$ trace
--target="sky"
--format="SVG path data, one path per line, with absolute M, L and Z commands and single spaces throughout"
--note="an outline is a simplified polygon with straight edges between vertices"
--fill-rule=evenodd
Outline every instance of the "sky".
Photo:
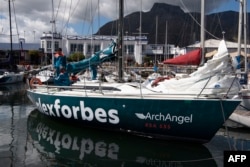
M 55 31 L 64 35 L 81 35 L 79 36 L 89 35 L 97 32 L 98 28 L 108 22 L 118 18 L 118 0 L 10 0 L 12 20 L 12 32 L 13 42 L 17 43 L 19 38 L 24 38 L 26 43 L 40 43 L 40 38 L 44 32 L 52 31 L 52 11 L 54 11 Z M 200 12 L 200 4 L 201 0 L 124 0 L 124 16 L 136 11 L 141 11 L 146 12 L 150 10 L 154 3 L 164 3 L 181 7 L 186 12 L 191 11 Z M 206 1 L 205 9 L 206 13 L 214 13 L 224 11 L 239 11 L 239 0 L 205 0 Z M 10 42 L 10 31 L 8 0 L 0 0 L 0 42 Z M 250 9 L 250 4 L 247 4 L 248 10 L 247 8 L 248 13 Z

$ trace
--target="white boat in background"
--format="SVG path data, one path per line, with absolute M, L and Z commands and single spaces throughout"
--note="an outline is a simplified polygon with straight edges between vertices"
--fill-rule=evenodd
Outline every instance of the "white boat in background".
M 241 104 L 243 108 L 244 108 L 249 111 L 250 111 L 250 89 L 248 88 L 244 89 L 244 87 L 240 92 L 242 99 L 243 99 Z
M 250 128 L 250 111 L 243 109 L 239 109 L 241 108 L 237 109 L 236 109 L 229 118 L 231 120 L 234 122 L 244 126 Z
M 244 72 L 241 72 L 240 68 L 240 64 L 239 59 L 238 61 L 236 57 L 235 60 L 234 58 L 240 78 L 243 76 L 245 77 L 243 77 L 246 81 L 246 83 L 244 83 L 240 92 L 239 92 L 241 96 L 242 100 L 241 104 L 229 118 L 230 120 L 234 122 L 242 125 L 249 128 L 250 126 L 250 89 L 249 85 L 250 79 L 249 71 L 247 61 L 247 46 L 246 37 L 247 39 L 246 28 L 248 27 L 242 25 L 242 14 L 244 13 L 244 25 L 246 24 L 246 13 L 247 15 L 246 8 L 246 0 L 243 0 L 239 2 L 240 6 L 240 14 L 239 21 L 238 40 L 238 55 L 237 57 L 239 58 L 242 52 L 241 49 L 241 38 L 242 34 L 241 31 L 243 26 L 244 32 L 244 51 L 245 49 L 244 56 L 244 63 L 245 69 L 244 67 Z M 244 12 L 243 11 L 244 8 Z M 248 76 L 248 80 L 247 78 Z
M 13 72 L 6 69 L 0 69 L 0 85 L 9 84 L 17 83 L 19 82 L 23 82 L 24 78 L 24 72 Z
M 10 30 L 10 50 L 8 54 L 9 55 L 1 55 L 0 60 L 0 85 L 17 83 L 20 82 L 22 82 L 24 77 L 24 72 L 18 70 L 18 66 L 14 63 L 13 58 L 13 49 L 12 45 L 13 45 L 12 41 L 12 37 L 11 14 L 11 5 L 9 0 L 8 2 L 9 8 L 9 12 L 10 18 L 9 16 Z

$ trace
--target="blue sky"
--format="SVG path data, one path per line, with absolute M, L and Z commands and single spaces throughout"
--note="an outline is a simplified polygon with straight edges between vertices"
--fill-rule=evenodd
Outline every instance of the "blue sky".
M 239 11 L 239 2 L 235 0 L 231 0 L 221 5 L 217 8 L 215 8 L 213 12 L 222 11 L 229 11 L 227 10 Z M 249 13 L 250 7 L 249 3 L 248 6 L 247 10 Z

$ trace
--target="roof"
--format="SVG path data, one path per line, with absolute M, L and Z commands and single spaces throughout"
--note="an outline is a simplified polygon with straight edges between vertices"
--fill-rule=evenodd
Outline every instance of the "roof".
M 205 41 L 205 48 L 218 48 L 219 44 L 221 40 L 211 39 L 209 39 Z M 226 44 L 227 48 L 236 48 L 238 47 L 238 43 L 236 42 L 234 42 L 226 41 Z M 187 46 L 187 47 L 192 48 L 196 48 L 200 47 L 200 42 L 198 42 L 192 45 Z M 244 44 L 242 44 L 242 48 L 244 48 Z M 250 48 L 250 45 L 247 45 L 248 48 Z
M 40 43 L 23 43 L 23 49 L 26 50 L 38 50 L 40 47 Z M 0 50 L 10 50 L 10 43 L 0 43 Z M 12 48 L 13 46 L 13 50 L 20 50 L 21 48 L 20 43 L 13 43 Z

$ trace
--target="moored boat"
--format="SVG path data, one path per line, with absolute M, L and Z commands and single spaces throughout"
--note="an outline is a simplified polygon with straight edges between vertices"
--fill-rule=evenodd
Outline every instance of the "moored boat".
M 239 89 L 239 84 L 237 79 L 231 72 L 232 68 L 230 64 L 228 53 L 224 40 L 222 40 L 219 47 L 218 52 L 214 57 L 187 78 L 165 80 L 162 84 L 169 86 L 144 87 L 140 82 L 135 85 L 128 83 L 107 83 L 97 82 L 68 86 L 31 85 L 31 89 L 26 90 L 29 98 L 36 106 L 40 112 L 52 118 L 58 119 L 67 123 L 73 122 L 78 123 L 82 126 L 88 126 L 118 131 L 124 131 L 145 136 L 160 138 L 179 140 L 192 141 L 203 143 L 208 142 L 223 125 L 228 118 L 234 111 L 241 101 L 237 96 Z M 78 69 L 79 67 L 75 62 L 74 64 Z
M 10 0 L 8 3 L 9 9 L 9 13 L 10 33 L 10 49 L 9 53 L 2 55 L 0 55 L 0 85 L 17 83 L 20 82 L 22 82 L 24 77 L 24 72 L 19 70 L 18 69 L 17 65 L 14 63 L 13 58 L 13 49 L 12 44 L 13 46 L 12 39 L 12 30 L 11 21 L 12 23 L 11 16 L 11 9 Z
M 24 72 L 18 72 L 10 71 L 6 69 L 0 69 L 0 85 L 8 84 L 19 83 L 17 82 L 22 82 L 24 77 Z
M 31 85 L 27 92 L 28 97 L 41 113 L 55 119 L 68 123 L 74 122 L 82 126 L 87 126 L 117 131 L 121 131 L 150 137 L 168 139 L 189 141 L 203 143 L 210 141 L 218 130 L 219 130 L 241 101 L 237 96 L 239 89 L 239 83 L 236 77 L 232 73 L 232 67 L 224 39 L 219 46 L 218 53 L 209 61 L 199 68 L 187 78 L 166 80 L 156 87 L 144 86 L 140 83 L 136 85 L 122 82 L 122 47 L 118 47 L 118 61 L 119 59 L 118 83 L 108 84 L 102 87 L 102 82 L 99 82 L 68 86 Z M 108 48 L 94 54 L 91 58 L 78 62 L 67 65 L 67 72 L 74 72 L 91 67 L 93 74 L 96 74 L 96 66 L 105 59 L 110 56 L 114 56 L 116 52 L 116 46 L 122 46 L 122 35 L 121 31 L 118 40 L 118 45 L 113 41 Z
M 249 70 L 247 48 L 247 27 L 243 25 L 247 24 L 246 23 L 247 13 L 246 7 L 247 8 L 247 0 L 243 0 L 239 2 L 240 6 L 239 18 L 238 39 L 238 49 L 234 59 L 234 63 L 236 67 L 238 76 L 241 80 L 242 88 L 239 93 L 242 99 L 242 102 L 236 111 L 231 115 L 229 119 L 237 123 L 249 128 L 250 126 L 250 99 L 249 78 Z M 241 38 L 243 28 L 244 30 L 244 52 L 242 52 L 241 43 L 242 39 Z M 244 71 L 241 71 L 241 65 L 240 56 L 244 54 L 244 62 L 243 60 L 244 66 Z M 243 18 L 244 22 L 243 24 L 242 20 Z M 244 17 L 242 17 L 243 15 L 244 13 Z

